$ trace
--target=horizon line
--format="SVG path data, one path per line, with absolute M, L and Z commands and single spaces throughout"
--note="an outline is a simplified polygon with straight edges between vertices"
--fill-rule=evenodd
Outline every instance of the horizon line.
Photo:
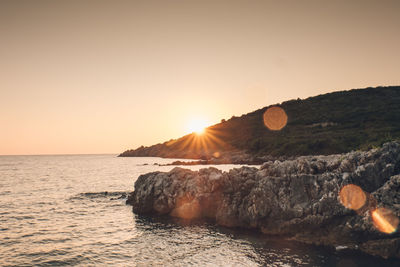
M 58 153 L 51 153 L 47 154 L 46 153 L 42 154 L 0 154 L 0 158 L 2 156 L 66 156 L 71 155 L 69 156 L 78 155 L 115 155 L 113 154 L 118 155 L 121 153 Z

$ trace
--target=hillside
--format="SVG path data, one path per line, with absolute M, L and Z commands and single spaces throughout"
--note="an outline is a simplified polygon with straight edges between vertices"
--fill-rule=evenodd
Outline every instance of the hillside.
M 392 86 L 350 90 L 330 93 L 304 99 L 290 100 L 274 106 L 282 107 L 288 116 L 287 124 L 281 131 L 271 131 L 264 125 L 263 114 L 270 107 L 266 107 L 238 117 L 234 116 L 230 119 L 209 127 L 203 135 L 190 134 L 183 137 L 148 147 L 141 147 L 123 152 L 120 156 L 153 156 L 175 158 L 210 159 L 246 153 L 257 156 L 284 156 L 330 154 L 342 153 L 359 149 L 363 150 L 380 145 L 384 142 L 400 138 L 400 86 Z

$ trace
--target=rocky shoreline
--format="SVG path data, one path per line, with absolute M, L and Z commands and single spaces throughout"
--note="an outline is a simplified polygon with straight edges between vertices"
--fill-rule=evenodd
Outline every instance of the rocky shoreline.
M 219 165 L 228 164 L 249 165 L 260 165 L 265 161 L 260 158 L 250 158 L 252 159 L 247 159 L 237 160 L 233 161 L 229 159 L 216 159 L 202 160 L 186 161 L 182 161 L 178 160 L 171 163 L 165 164 L 156 164 L 154 165 L 163 166 L 183 166 L 204 165 Z
M 386 258 L 400 258 L 400 235 L 397 229 L 400 212 L 400 144 L 396 142 L 390 142 L 377 149 L 325 156 L 303 156 L 286 160 L 267 161 L 259 169 L 251 167 L 235 168 L 226 173 L 214 168 L 207 168 L 196 171 L 179 168 L 175 168 L 169 172 L 154 172 L 139 176 L 135 184 L 135 190 L 128 196 L 127 203 L 133 206 L 133 212 L 140 214 L 167 215 L 187 219 L 208 218 L 223 226 L 257 229 L 266 234 L 279 236 L 307 243 L 360 250 L 369 254 Z M 353 185 L 360 190 L 358 195 L 352 195 L 350 190 L 344 193 L 346 185 Z

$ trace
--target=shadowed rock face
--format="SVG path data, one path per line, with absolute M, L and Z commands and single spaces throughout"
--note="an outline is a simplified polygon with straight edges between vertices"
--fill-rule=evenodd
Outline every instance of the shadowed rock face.
M 385 234 L 378 231 L 372 222 L 371 213 L 376 207 L 382 206 L 391 210 L 396 217 L 400 216 L 400 174 L 400 143 L 393 142 L 385 144 L 382 148 L 363 152 L 351 152 L 346 154 L 325 156 L 305 156 L 285 161 L 265 162 L 260 169 L 247 167 L 239 168 L 224 172 L 214 168 L 210 168 L 193 171 L 180 168 L 175 168 L 169 172 L 155 172 L 141 175 L 135 183 L 135 191 L 128 196 L 127 204 L 132 204 L 134 213 L 143 214 L 168 215 L 187 219 L 204 218 L 212 218 L 218 224 L 230 227 L 256 228 L 267 234 L 279 235 L 309 243 L 335 246 L 339 245 L 361 250 L 371 254 L 386 257 L 400 257 L 400 236 L 397 232 L 390 234 Z M 358 185 L 364 190 L 368 200 L 364 206 L 356 212 L 346 208 L 340 203 L 338 194 L 341 188 L 348 184 Z

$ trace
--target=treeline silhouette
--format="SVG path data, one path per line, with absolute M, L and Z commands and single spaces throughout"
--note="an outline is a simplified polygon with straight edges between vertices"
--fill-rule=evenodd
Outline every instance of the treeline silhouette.
M 263 115 L 268 106 L 244 115 L 226 120 L 221 120 L 221 123 L 208 127 L 204 136 L 196 136 L 196 134 L 190 134 L 177 139 L 148 147 L 141 147 L 123 152 L 120 156 L 152 156 L 178 158 L 206 159 L 243 153 L 258 156 L 288 156 L 344 153 L 353 150 L 364 150 L 379 146 L 385 142 L 400 138 L 400 86 L 391 86 L 349 90 L 330 93 L 304 99 L 290 100 L 277 105 L 285 110 L 288 118 L 286 127 L 279 131 L 272 131 L 265 127 L 263 120 Z

